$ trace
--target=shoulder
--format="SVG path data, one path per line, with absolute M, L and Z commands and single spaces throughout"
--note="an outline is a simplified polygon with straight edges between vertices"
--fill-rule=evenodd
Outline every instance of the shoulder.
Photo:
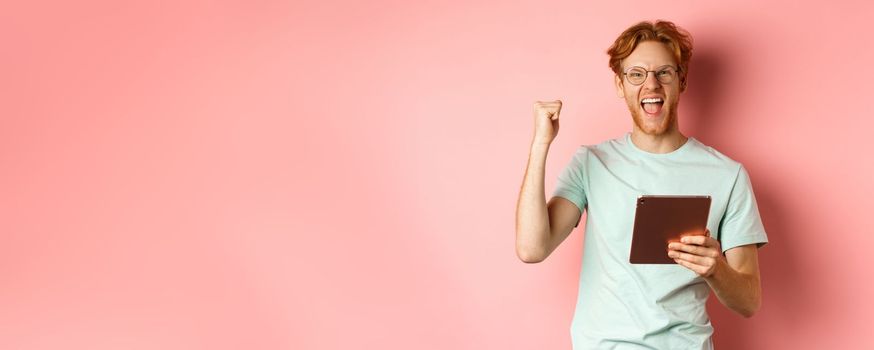
M 692 142 L 691 147 L 692 152 L 697 161 L 721 168 L 730 173 L 736 174 L 743 169 L 743 164 L 713 147 L 708 145 L 693 137 L 690 137 L 688 142 Z
M 580 162 L 584 161 L 589 155 L 592 151 L 592 149 L 596 147 L 596 145 L 586 144 L 581 144 L 576 147 L 573 152 L 573 160 Z
M 592 156 L 600 158 L 608 157 L 611 155 L 623 154 L 627 140 L 625 136 L 621 136 L 612 139 L 608 139 L 595 144 L 581 145 L 578 150 L 581 156 Z

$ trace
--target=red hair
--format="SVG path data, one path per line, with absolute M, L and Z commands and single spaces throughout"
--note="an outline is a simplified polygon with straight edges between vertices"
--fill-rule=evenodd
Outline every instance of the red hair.
M 688 71 L 688 66 L 692 53 L 692 37 L 687 31 L 668 21 L 658 20 L 654 22 L 642 21 L 626 29 L 615 41 L 611 47 L 606 52 L 610 56 L 609 63 L 610 68 L 619 76 L 621 72 L 621 61 L 629 56 L 641 41 L 656 41 L 665 44 L 672 53 L 679 67 L 680 83 L 680 91 L 684 91 L 686 86 L 686 78 Z

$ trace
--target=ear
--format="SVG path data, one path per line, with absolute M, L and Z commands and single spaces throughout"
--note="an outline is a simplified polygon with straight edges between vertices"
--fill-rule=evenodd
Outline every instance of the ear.
M 615 75 L 614 77 L 614 81 L 616 88 L 616 93 L 619 98 L 624 98 L 625 96 L 624 87 L 623 82 L 619 75 Z
M 687 79 L 685 72 L 681 72 L 680 79 L 680 83 L 679 92 L 682 93 L 685 91 L 687 84 Z

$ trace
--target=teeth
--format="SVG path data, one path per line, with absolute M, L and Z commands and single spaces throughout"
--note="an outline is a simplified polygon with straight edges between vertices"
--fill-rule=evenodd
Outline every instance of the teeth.
M 641 103 L 661 103 L 664 101 L 660 98 L 646 98 L 642 100 Z

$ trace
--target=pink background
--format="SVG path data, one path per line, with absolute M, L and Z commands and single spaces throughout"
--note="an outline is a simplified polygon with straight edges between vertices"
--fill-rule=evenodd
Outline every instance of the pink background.
M 762 308 L 751 320 L 733 315 L 712 296 L 710 306 L 718 349 L 777 349 L 874 348 L 871 269 L 872 117 L 874 54 L 868 21 L 874 7 L 866 2 L 617 2 L 500 2 L 314 1 L 62 2 L 18 1 L 0 6 L 0 290 L 0 349 L 570 349 L 569 328 L 576 296 L 584 231 L 582 225 L 543 264 L 523 264 L 514 254 L 514 213 L 532 134 L 534 100 L 563 99 L 561 130 L 547 160 L 547 192 L 577 146 L 620 136 L 632 128 L 625 104 L 615 96 L 605 50 L 623 29 L 641 19 L 669 18 L 690 31 L 696 42 L 689 85 L 680 107 L 681 130 L 745 164 L 750 173 L 771 243 L 760 251 L 764 296 Z

